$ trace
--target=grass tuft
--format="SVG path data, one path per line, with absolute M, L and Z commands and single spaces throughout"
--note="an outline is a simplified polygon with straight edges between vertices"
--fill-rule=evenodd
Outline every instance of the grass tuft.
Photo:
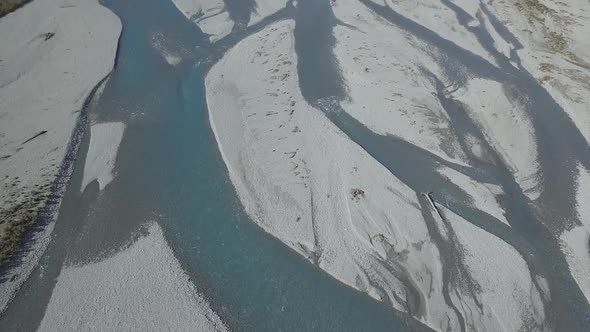
M 563 35 L 563 34 L 552 31 L 548 33 L 547 38 L 547 43 L 550 49 L 556 52 L 562 53 L 567 50 L 568 46 L 567 41 Z
M 1 17 L 15 10 L 30 0 L 0 0 L 0 17 Z
M 27 195 L 26 199 L 6 210 L 0 209 L 0 225 L 4 225 L 2 232 L 0 232 L 0 265 L 6 262 L 17 247 L 26 231 L 34 224 L 37 219 L 39 208 L 43 205 L 46 198 L 45 194 L 35 192 Z
M 516 7 L 527 15 L 530 23 L 536 22 L 543 23 L 545 20 L 545 15 L 554 13 L 554 10 L 553 10 L 542 3 L 538 0 L 517 0 Z

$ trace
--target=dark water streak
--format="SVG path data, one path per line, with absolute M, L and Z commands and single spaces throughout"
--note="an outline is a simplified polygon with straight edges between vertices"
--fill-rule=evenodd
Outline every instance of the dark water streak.
M 482 24 L 478 27 L 470 27 L 466 24 L 474 19 L 450 1 L 441 1 L 456 13 L 458 21 L 476 36 L 482 46 L 494 57 L 500 68 L 447 40 L 387 7 L 375 4 L 369 0 L 359 0 L 367 7 L 399 28 L 424 41 L 434 48 L 433 58 L 439 62 L 452 86 L 459 87 L 465 84 L 468 77 L 478 76 L 499 82 L 510 89 L 515 89 L 520 97 L 528 102 L 526 106 L 536 134 L 542 173 L 543 193 L 538 202 L 531 202 L 517 184 L 509 168 L 485 139 L 481 131 L 466 114 L 464 107 L 445 95 L 438 78 L 433 77 L 439 99 L 450 118 L 461 143 L 465 148 L 465 134 L 472 134 L 482 142 L 493 163 L 486 162 L 468 153 L 470 164 L 491 183 L 500 184 L 505 193 L 501 201 L 512 227 L 508 227 L 488 214 L 463 203 L 468 200 L 465 193 L 442 177 L 436 170 L 442 162 L 427 152 L 400 139 L 375 134 L 341 110 L 339 102 L 347 98 L 345 85 L 333 53 L 334 39 L 331 31 L 325 31 L 334 27 L 330 6 L 324 6 L 324 19 L 313 28 L 308 25 L 295 32 L 296 42 L 303 42 L 317 31 L 321 32 L 319 39 L 330 44 L 306 50 L 302 55 L 298 54 L 301 89 L 306 100 L 324 111 L 332 122 L 407 185 L 418 193 L 436 189 L 441 204 L 470 222 L 500 238 L 516 249 L 526 261 L 533 275 L 538 273 L 548 279 L 553 300 L 546 304 L 546 313 L 554 329 L 587 331 L 590 325 L 588 303 L 571 275 L 555 235 L 580 223 L 576 218 L 573 198 L 575 159 L 584 166 L 588 165 L 589 148 L 583 137 L 561 108 L 530 74 L 522 69 L 515 51 L 508 60 L 493 47 L 493 40 Z M 510 32 L 483 5 L 482 10 L 496 29 L 519 49 L 523 47 Z M 323 79 L 306 76 L 310 68 L 323 67 Z M 482 176 L 447 165 L 480 182 Z M 459 254 L 459 248 L 447 249 Z M 509 60 L 515 61 L 518 68 L 513 67 Z M 439 243 L 439 249 L 444 252 L 444 245 Z M 533 281 L 540 292 L 542 288 Z M 454 271 L 461 267 L 454 265 Z

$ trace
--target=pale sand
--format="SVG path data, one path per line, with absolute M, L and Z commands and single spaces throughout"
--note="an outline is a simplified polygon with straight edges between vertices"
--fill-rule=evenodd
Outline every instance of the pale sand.
M 569 230 L 564 231 L 561 235 L 561 246 L 573 277 L 582 291 L 588 301 L 590 301 L 590 204 L 590 172 L 581 166 L 578 166 L 578 176 L 576 196 L 576 203 L 579 219 L 582 224 Z
M 502 187 L 496 185 L 478 182 L 465 175 L 450 168 L 444 167 L 440 167 L 437 171 L 449 181 L 454 183 L 468 194 L 471 199 L 469 202 L 464 202 L 476 209 L 478 209 L 489 214 L 498 220 L 508 225 L 509 224 L 504 215 L 505 212 L 500 205 L 497 196 L 503 193 Z
M 526 195 L 533 201 L 541 194 L 538 175 L 539 169 L 537 147 L 536 140 L 531 122 L 528 117 L 525 107 L 516 98 L 509 98 L 509 91 L 505 91 L 500 83 L 483 79 L 471 79 L 465 85 L 451 94 L 453 98 L 463 103 L 469 115 L 480 128 L 485 138 L 494 148 L 507 166 Z
M 440 157 L 461 164 L 466 164 L 464 155 L 455 137 L 448 117 L 434 93 L 436 89 L 420 70 L 420 66 L 437 71 L 438 65 L 423 51 L 427 46 L 379 18 L 357 1 L 344 1 L 334 6 L 334 12 L 337 18 L 358 28 L 354 29 L 343 26 L 337 26 L 334 31 L 337 42 L 334 53 L 339 62 L 347 87 L 350 100 L 342 104 L 343 109 L 376 133 L 395 135 Z
M 249 26 L 257 23 L 261 21 L 266 17 L 276 12 L 285 7 L 288 1 L 286 0 L 256 0 L 256 7 L 254 12 L 249 22 Z
M 482 306 L 481 312 L 471 296 L 465 289 L 457 288 L 456 293 L 451 295 L 462 311 L 467 323 L 477 329 L 492 331 L 518 331 L 543 324 L 545 319 L 544 307 L 541 290 L 546 289 L 546 285 L 536 286 L 536 276 L 531 274 L 525 261 L 516 250 L 505 242 L 456 215 L 450 211 L 442 208 L 457 238 L 457 243 L 461 244 L 463 250 L 462 257 L 470 275 L 480 288 L 476 298 Z
M 587 226 L 578 226 L 572 229 L 564 231 L 560 237 L 562 250 L 565 256 L 571 274 L 575 280 L 586 299 L 590 301 L 590 256 L 589 251 L 590 231 Z
M 544 87 L 571 118 L 587 141 L 590 142 L 590 113 L 587 108 L 590 103 L 590 38 L 590 12 L 588 12 L 588 2 L 583 0 L 574 0 L 565 2 L 541 0 L 540 5 L 546 6 L 553 12 L 544 14 L 535 13 L 543 22 L 533 19 L 528 21 L 526 11 L 515 9 L 515 1 L 496 1 L 489 3 L 490 8 L 510 29 L 524 46 L 518 53 L 524 67 L 543 83 Z M 578 164 L 578 178 L 576 192 L 576 203 L 579 225 L 558 234 L 571 273 L 586 298 L 590 301 L 590 257 L 589 250 L 590 230 L 590 212 L 588 203 L 590 199 L 590 176 L 588 170 Z M 563 36 L 566 46 L 563 51 L 557 52 L 550 47 L 550 33 Z
M 459 163 L 466 163 L 463 152 L 457 141 L 448 117 L 436 97 L 436 88 L 420 69 L 426 69 L 439 78 L 444 85 L 449 85 L 443 69 L 431 58 L 437 55 L 435 50 L 378 17 L 358 2 L 339 2 L 334 8 L 336 16 L 343 21 L 356 26 L 358 30 L 340 26 L 336 28 L 337 45 L 334 52 L 340 63 L 351 100 L 343 105 L 346 111 L 375 132 L 398 136 L 411 143 L 436 154 L 442 158 Z M 532 126 L 525 108 L 496 82 L 480 79 L 470 79 L 458 91 L 454 86 L 447 86 L 446 97 L 460 101 L 475 124 L 480 126 L 487 140 L 497 151 L 514 173 L 518 183 L 532 200 L 539 196 L 537 148 Z M 474 36 L 458 23 L 451 10 L 441 10 L 442 4 L 433 4 L 429 1 L 407 2 L 387 2 L 392 8 L 458 45 L 467 49 L 494 64 L 487 51 L 483 50 Z M 465 9 L 475 10 L 479 5 L 475 2 L 469 2 Z M 509 47 L 499 40 L 495 43 L 506 53 Z
M 72 330 L 95 331 L 147 330 L 158 331 L 180 331 L 189 328 L 196 331 L 226 331 L 227 329 L 196 289 L 167 244 L 160 226 L 156 223 L 147 224 L 148 234 L 140 238 L 129 247 L 111 257 L 81 266 L 65 266 L 61 271 L 39 329 L 41 331 L 61 331 Z
M 590 229 L 590 170 L 586 169 L 580 165 L 578 165 L 578 181 L 576 191 L 576 205 L 579 217 L 581 222 Z
M 320 111 L 313 108 L 304 101 L 299 90 L 292 36 L 293 24 L 289 21 L 272 25 L 253 37 L 245 39 L 212 68 L 206 79 L 208 104 L 211 123 L 232 180 L 249 215 L 266 230 L 342 281 L 364 291 L 377 298 L 390 299 L 396 308 L 404 310 L 403 304 L 396 302 L 393 292 L 404 292 L 403 284 L 393 276 L 388 265 L 383 260 L 389 256 L 408 252 L 405 267 L 410 273 L 409 277 L 425 298 L 433 288 L 428 305 L 432 305 L 433 319 L 444 319 L 436 316 L 447 309 L 440 292 L 442 286 L 437 248 L 431 242 L 419 210 L 416 195 L 359 147 L 342 134 Z M 351 188 L 359 188 L 365 191 L 365 196 L 353 201 Z
M 198 25 L 202 31 L 210 35 L 210 41 L 214 42 L 228 35 L 232 30 L 234 23 L 230 17 L 226 9 L 223 0 L 172 0 L 178 9 L 189 19 Z M 266 17 L 276 12 L 285 6 L 287 1 L 283 0 L 255 0 L 256 5 L 248 23 L 248 26 L 258 23 Z
M 207 99 L 211 124 L 232 181 L 248 214 L 266 230 L 340 280 L 392 305 L 401 311 L 412 311 L 417 318 L 436 329 L 459 329 L 459 322 L 453 310 L 443 299 L 441 256 L 426 226 L 416 194 L 341 132 L 318 110 L 307 104 L 301 96 L 292 36 L 293 22 L 287 21 L 277 23 L 244 40 L 226 54 L 211 70 L 206 79 Z M 542 304 L 539 312 L 539 296 L 531 289 L 532 280 L 525 263 L 515 250 L 489 233 L 478 231 L 479 241 L 486 243 L 486 251 L 497 249 L 515 264 L 511 281 L 496 294 L 491 288 L 484 287 L 478 298 L 485 306 L 484 314 L 476 314 L 479 310 L 469 294 L 462 294 L 460 311 L 479 328 L 495 328 L 505 319 L 517 326 L 524 324 L 524 313 L 535 308 L 534 321 L 543 320 Z M 473 184 L 449 172 L 441 171 L 466 188 L 476 204 L 483 204 L 484 209 L 500 218 L 502 213 L 495 201 L 496 187 Z M 506 269 L 492 270 L 469 261 L 469 273 L 475 278 L 501 280 L 506 276 Z M 475 260 L 488 255 L 462 235 L 460 243 L 469 246 Z M 438 221 L 441 235 L 445 240 L 453 240 L 450 233 Z M 365 193 L 354 200 L 351 192 L 353 188 L 362 189 Z M 419 308 L 404 300 L 413 296 L 418 296 Z M 507 288 L 519 284 L 513 295 Z
M 125 127 L 124 123 L 117 122 L 113 123 L 103 123 L 92 125 L 90 129 L 90 144 L 86 158 L 81 187 L 82 192 L 88 184 L 96 180 L 98 182 L 100 191 L 104 189 L 108 183 L 112 181 L 114 177 L 113 171 L 115 164 L 118 148 L 122 140 Z
M 0 19 L 0 60 L 0 178 L 2 182 L 0 193 L 0 207 L 7 208 L 21 201 L 37 186 L 48 185 L 55 180 L 85 100 L 96 84 L 109 74 L 114 64 L 121 23 L 115 15 L 94 0 L 70 1 L 37 0 Z M 16 276 L 13 281 L 0 284 L 0 312 L 4 308 L 18 287 L 24 282 L 48 243 L 45 237 L 50 234 L 53 225 L 49 225 L 43 232 L 36 235 L 36 248 L 28 252 L 21 267 L 7 273 Z M 44 131 L 45 133 L 27 143 L 24 141 Z
M 430 30 L 435 32 L 440 36 L 465 49 L 467 49 L 491 63 L 495 65 L 495 60 L 479 43 L 476 37 L 465 28 L 460 25 L 454 12 L 448 9 L 441 1 L 425 0 L 406 1 L 392 0 L 383 0 L 387 5 L 392 8 L 400 14 L 417 22 Z M 468 13 L 474 13 L 479 6 L 479 1 L 465 0 L 455 0 L 451 2 L 459 6 Z M 479 25 L 479 22 L 472 21 L 470 25 Z
M 233 24 L 229 15 L 225 10 L 225 6 L 223 0 L 172 0 L 180 12 L 181 12 L 189 19 L 198 25 L 203 32 L 210 35 L 210 41 L 213 42 L 218 40 L 229 34 L 232 30 Z
M 590 37 L 590 13 L 587 0 L 557 1 L 540 0 L 540 3 L 554 12 L 538 16 L 544 21 L 527 20 L 526 11 L 515 9 L 516 0 L 488 2 L 490 9 L 499 17 L 524 46 L 518 53 L 524 67 L 544 84 L 544 88 L 548 91 L 575 123 L 587 142 L 590 142 L 590 113 L 587 108 L 590 103 Z M 560 53 L 549 49 L 549 36 L 551 32 L 562 35 L 567 44 L 566 49 Z

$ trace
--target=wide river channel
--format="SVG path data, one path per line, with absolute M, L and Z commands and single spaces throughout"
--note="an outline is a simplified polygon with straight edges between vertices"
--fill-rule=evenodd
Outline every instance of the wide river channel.
M 42 319 L 61 270 L 66 266 L 95 262 L 126 248 L 142 235 L 147 220 L 159 223 L 178 260 L 214 310 L 230 329 L 241 331 L 381 331 L 423 330 L 421 326 L 405 315 L 337 281 L 255 225 L 243 211 L 220 154 L 209 123 L 205 97 L 204 78 L 209 68 L 230 47 L 256 29 L 237 31 L 221 42 L 212 44 L 196 25 L 185 18 L 169 0 L 104 0 L 103 4 L 120 17 L 123 27 L 115 69 L 102 90 L 93 97 L 88 109 L 89 123 L 49 246 L 39 264 L 0 320 L 0 331 L 35 330 Z M 124 136 L 118 151 L 113 181 L 100 192 L 96 181 L 80 191 L 90 139 L 90 124 L 115 121 L 125 123 Z M 158 43 L 180 55 L 182 60 L 177 66 L 170 65 L 153 45 Z M 233 11 L 246 10 L 238 6 Z

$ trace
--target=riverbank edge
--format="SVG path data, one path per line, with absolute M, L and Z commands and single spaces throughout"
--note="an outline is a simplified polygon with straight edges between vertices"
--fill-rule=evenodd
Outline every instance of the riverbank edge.
M 4 9 L 0 9 L 0 18 L 13 12 L 23 7 L 32 1 L 33 0 L 23 0 L 22 2 L 15 4 L 11 5 L 14 7 L 11 7 L 5 11 L 3 13 L 2 10 Z
M 72 129 L 69 140 L 65 142 L 66 148 L 64 156 L 60 164 L 59 169 L 49 188 L 46 192 L 47 197 L 44 203 L 40 205 L 33 223 L 26 227 L 20 235 L 17 243 L 11 250 L 5 261 L 0 266 L 0 315 L 7 309 L 21 287 L 28 279 L 30 275 L 37 266 L 42 256 L 50 243 L 54 225 L 58 218 L 60 208 L 64 194 L 69 183 L 88 124 L 88 116 L 91 103 L 100 88 L 105 84 L 116 67 L 123 28 L 121 21 L 108 7 L 102 5 L 99 0 L 95 0 L 99 6 L 103 7 L 115 17 L 119 23 L 118 31 L 115 37 L 117 41 L 116 46 L 112 51 L 112 66 L 106 76 L 100 77 L 82 103 L 78 117 Z M 95 43 L 94 47 L 102 47 Z

